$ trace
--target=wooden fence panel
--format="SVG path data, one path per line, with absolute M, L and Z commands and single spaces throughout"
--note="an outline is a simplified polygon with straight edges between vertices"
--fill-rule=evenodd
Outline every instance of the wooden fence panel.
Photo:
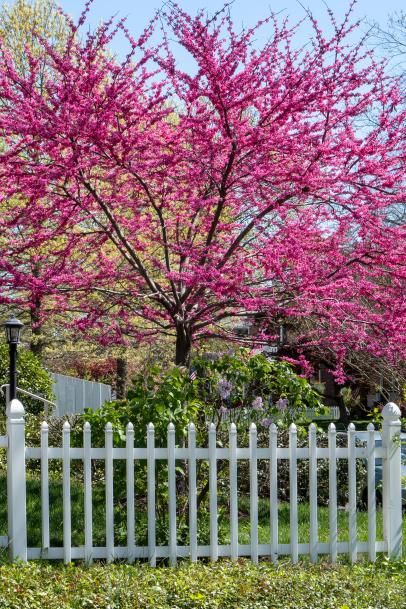
M 375 561 L 377 552 L 388 552 L 391 557 L 397 557 L 401 549 L 401 531 L 400 446 L 397 440 L 400 424 L 396 405 L 388 405 L 382 448 L 377 446 L 373 424 L 368 426 L 367 446 L 356 446 L 356 431 L 352 423 L 348 429 L 346 446 L 337 447 L 335 425 L 329 424 L 327 448 L 317 446 L 317 432 L 314 424 L 309 425 L 308 446 L 298 447 L 296 425 L 289 427 L 289 447 L 278 447 L 278 431 L 275 425 L 270 426 L 268 447 L 258 446 L 257 428 L 253 423 L 249 428 L 249 447 L 238 447 L 236 425 L 230 424 L 228 447 L 217 446 L 216 425 L 211 424 L 208 431 L 208 448 L 196 447 L 196 430 L 194 424 L 189 425 L 187 446 L 177 447 L 174 424 L 168 426 L 166 447 L 155 447 L 155 427 L 149 423 L 147 430 L 146 447 L 134 447 L 134 427 L 129 423 L 126 429 L 125 448 L 114 447 L 112 423 L 106 423 L 104 447 L 92 447 L 90 424 L 86 423 L 83 429 L 83 447 L 71 447 L 71 430 L 68 421 L 63 426 L 61 447 L 48 446 L 48 424 L 41 424 L 40 447 L 25 447 L 23 410 L 18 403 L 10 416 L 8 445 L 9 475 L 8 495 L 11 530 L 16 536 L 10 543 L 10 557 L 24 560 L 34 558 L 63 559 L 66 564 L 73 559 L 84 559 L 87 563 L 100 558 L 110 561 L 121 558 L 132 562 L 137 559 L 148 559 L 151 566 L 155 566 L 158 559 L 166 559 L 174 566 L 179 557 L 188 557 L 193 561 L 205 556 L 215 562 L 220 557 L 228 556 L 235 560 L 240 556 L 248 556 L 255 564 L 262 555 L 276 561 L 279 555 L 289 555 L 294 564 L 303 553 L 315 562 L 320 554 L 328 554 L 334 564 L 339 554 L 348 554 L 350 561 L 355 562 L 360 554 L 367 553 L 371 561 Z M 41 514 L 42 532 L 40 548 L 27 548 L 26 535 L 25 460 L 41 459 Z M 63 547 L 50 547 L 49 459 L 62 461 L 62 479 Z M 93 537 L 92 464 L 93 460 L 105 460 L 105 547 L 95 546 Z M 84 546 L 72 547 L 71 460 L 83 461 Z M 114 462 L 122 460 L 126 475 L 126 544 L 117 547 L 115 540 L 114 503 Z M 240 460 L 248 460 L 250 499 L 250 543 L 240 544 L 238 537 L 238 472 Z M 168 519 L 168 544 L 157 545 L 156 532 L 156 465 L 158 461 L 167 465 Z M 258 465 L 260 460 L 268 460 L 270 480 L 270 538 L 267 543 L 260 543 L 258 515 Z M 288 460 L 290 489 L 290 543 L 279 543 L 278 492 L 278 469 L 281 460 Z M 329 493 L 329 541 L 318 541 L 317 466 L 319 459 L 328 459 Z M 198 535 L 197 474 L 199 461 L 208 463 L 208 481 L 209 501 L 209 545 L 198 545 Z M 368 541 L 360 541 L 357 528 L 357 461 L 360 457 L 367 462 L 368 478 Z M 298 462 L 303 459 L 309 460 L 309 539 L 299 541 L 298 502 Z M 347 462 L 349 491 L 348 510 L 348 541 L 338 541 L 337 464 L 338 458 Z M 230 543 L 219 545 L 218 512 L 218 460 L 228 461 L 229 475 L 221 478 L 221 489 L 229 479 L 229 503 Z M 141 498 L 147 513 L 147 543 L 143 546 L 136 544 L 138 520 L 136 511 L 134 467 L 137 462 L 146 464 L 146 491 Z M 375 467 L 377 458 L 382 459 L 384 466 L 384 540 L 377 540 L 376 529 Z M 189 498 L 189 540 L 178 545 L 177 532 L 177 507 L 179 487 Z M 187 478 L 177 489 L 176 461 L 184 461 Z M 189 487 L 186 494 L 186 480 Z

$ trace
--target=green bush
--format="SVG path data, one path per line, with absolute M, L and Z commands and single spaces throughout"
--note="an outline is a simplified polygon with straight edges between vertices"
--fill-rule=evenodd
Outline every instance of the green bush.
M 175 425 L 178 442 L 184 437 L 188 423 L 193 422 L 197 425 L 199 433 L 206 433 L 207 421 L 217 422 L 219 430 L 228 429 L 228 424 L 221 428 L 221 422 L 235 420 L 242 431 L 246 431 L 250 421 L 257 420 L 260 428 L 267 429 L 272 421 L 284 429 L 293 421 L 299 424 L 304 421 L 305 408 L 323 409 L 320 397 L 307 380 L 296 374 L 290 364 L 280 361 L 270 361 L 261 354 L 251 356 L 247 350 L 240 349 L 236 353 L 221 355 L 213 360 L 201 356 L 194 359 L 192 368 L 197 375 L 191 379 L 189 370 L 181 366 L 164 371 L 157 367 L 151 367 L 146 374 L 140 374 L 134 378 L 126 400 L 110 402 L 97 411 L 87 410 L 79 422 L 89 421 L 92 427 L 92 437 L 94 442 L 103 444 L 105 423 L 112 422 L 117 446 L 125 440 L 125 429 L 128 421 L 134 424 L 135 441 L 138 446 L 145 446 L 147 423 L 154 423 L 157 446 L 166 444 L 167 425 L 171 422 Z
M 220 447 L 228 444 L 228 429 L 230 417 L 238 423 L 240 446 L 248 445 L 247 431 L 250 420 L 258 422 L 258 442 L 264 444 L 268 443 L 268 430 L 271 420 L 285 429 L 291 421 L 304 422 L 305 407 L 322 408 L 319 396 L 306 380 L 297 375 L 289 364 L 283 362 L 269 361 L 262 355 L 251 356 L 247 351 L 241 349 L 235 353 L 222 355 L 213 360 L 202 357 L 194 358 L 193 367 L 197 378 L 191 378 L 190 371 L 182 366 L 163 371 L 157 367 L 151 367 L 147 372 L 136 376 L 125 400 L 110 402 L 97 411 L 87 410 L 79 419 L 73 430 L 73 443 L 80 447 L 83 442 L 83 425 L 87 420 L 91 426 L 93 446 L 105 446 L 105 426 L 109 421 L 113 426 L 114 446 L 125 446 L 126 427 L 129 422 L 133 423 L 135 446 L 142 447 L 146 445 L 146 431 L 148 423 L 153 423 L 155 428 L 155 443 L 157 447 L 167 446 L 167 428 L 170 421 L 175 425 L 177 445 L 185 443 L 188 422 L 195 422 L 198 446 L 207 446 L 207 421 L 215 421 L 217 425 L 217 440 Z M 156 464 L 157 490 L 156 502 L 157 512 L 157 539 L 164 541 L 167 537 L 167 508 L 168 494 L 166 461 L 162 460 Z M 177 492 L 178 526 L 187 536 L 187 494 L 188 463 L 177 461 Z M 202 513 L 206 511 L 208 498 L 208 463 L 198 459 L 198 503 Z M 115 465 L 115 497 L 125 505 L 126 488 L 125 479 L 125 463 L 118 461 Z M 143 501 L 146 495 L 146 462 L 142 461 L 137 465 L 136 494 Z M 218 461 L 219 495 L 228 493 L 227 462 Z M 260 460 L 259 475 L 260 493 L 268 491 L 266 463 Z M 246 464 L 240 463 L 243 480 L 249 480 L 248 471 L 246 477 L 243 471 Z M 96 476 L 102 478 L 104 469 L 101 463 Z
M 52 380 L 48 372 L 44 369 L 36 356 L 28 350 L 20 347 L 18 350 L 17 369 L 18 374 L 17 381 L 18 387 L 52 401 L 53 397 L 52 388 Z M 9 384 L 9 352 L 7 344 L 0 344 L 0 385 Z M 21 394 L 18 396 L 23 403 L 26 412 L 37 414 L 44 410 L 42 402 Z M 5 406 L 5 396 L 2 399 L 3 409 Z
M 206 404 L 206 411 L 212 421 L 235 421 L 239 429 L 247 429 L 247 421 L 257 421 L 260 427 L 269 427 L 272 421 L 281 428 L 285 428 L 292 422 L 299 424 L 303 422 L 306 408 L 321 410 L 323 407 L 320 396 L 307 380 L 298 375 L 289 363 L 278 360 L 270 360 L 261 354 L 251 355 L 247 349 L 239 349 L 238 351 L 210 358 L 204 355 L 194 358 L 193 367 L 197 373 L 196 388 L 200 403 Z

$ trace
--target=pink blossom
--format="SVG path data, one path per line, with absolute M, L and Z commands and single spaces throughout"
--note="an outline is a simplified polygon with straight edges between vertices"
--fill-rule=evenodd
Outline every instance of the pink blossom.
M 48 322 L 76 327 L 83 337 L 108 345 L 153 341 L 161 333 L 177 338 L 176 362 L 184 365 L 195 342 L 213 337 L 240 340 L 232 331 L 232 321 L 248 316 L 255 321 L 255 335 L 242 341 L 261 346 L 275 337 L 274 321 L 281 316 L 295 329 L 289 340 L 305 376 L 312 371 L 303 353 L 316 349 L 335 355 L 337 380 L 344 380 L 346 354 L 367 352 L 395 363 L 406 357 L 405 257 L 406 225 L 392 219 L 406 199 L 404 168 L 406 133 L 406 114 L 399 85 L 363 44 L 354 44 L 360 32 L 350 13 L 330 34 L 310 19 L 313 33 L 307 44 L 298 43 L 293 25 L 273 14 L 273 29 L 265 46 L 256 46 L 258 26 L 241 32 L 225 9 L 209 20 L 203 14 L 193 17 L 172 3 L 158 16 L 167 37 L 162 45 L 153 43 L 158 17 L 134 40 L 121 22 L 101 24 L 96 31 L 77 36 L 74 26 L 64 48 L 54 47 L 52 41 L 36 40 L 43 48 L 43 62 L 31 60 L 21 74 L 4 44 L 0 49 L 0 132 L 0 203 L 8 212 L 0 215 L 0 304 L 14 304 L 32 315 L 36 329 Z M 120 63 L 108 49 L 112 38 L 120 30 L 129 44 L 129 56 Z M 189 74 L 173 50 L 180 44 L 199 71 Z M 231 387 L 220 394 L 229 397 Z

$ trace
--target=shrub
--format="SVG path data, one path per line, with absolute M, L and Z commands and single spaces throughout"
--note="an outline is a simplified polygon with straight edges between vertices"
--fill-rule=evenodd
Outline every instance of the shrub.
M 50 400 L 53 400 L 52 385 L 52 380 L 49 374 L 43 367 L 37 357 L 30 351 L 20 347 L 18 351 L 17 368 L 18 376 L 17 383 L 20 388 L 31 392 Z M 8 347 L 5 343 L 0 346 L 0 385 L 9 384 L 9 358 Z M 24 405 L 25 411 L 34 414 L 39 414 L 43 409 L 43 403 L 27 396 L 19 396 Z M 5 397 L 2 398 L 3 408 L 5 405 Z
M 213 421 L 235 421 L 239 429 L 246 429 L 249 422 L 254 421 L 267 428 L 273 422 L 281 428 L 287 427 L 291 422 L 299 423 L 303 422 L 306 408 L 318 410 L 323 408 L 320 396 L 307 380 L 298 375 L 289 363 L 282 361 L 270 360 L 261 354 L 251 355 L 247 349 L 240 349 L 235 352 L 220 355 L 209 359 L 205 354 L 194 359 L 193 366 L 197 374 L 196 387 L 200 402 L 206 404 L 206 410 Z

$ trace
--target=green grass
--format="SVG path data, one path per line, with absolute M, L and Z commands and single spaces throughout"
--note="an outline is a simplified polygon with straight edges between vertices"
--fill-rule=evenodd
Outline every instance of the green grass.
M 213 564 L 200 561 L 196 564 L 183 563 L 177 568 L 151 568 L 145 565 L 97 564 L 91 567 L 34 561 L 26 565 L 6 564 L 0 565 L 0 609 L 212 609 L 404 609 L 406 605 L 406 563 L 381 561 L 374 565 L 364 563 L 352 566 L 345 564 L 332 566 L 325 562 L 314 566 L 302 563 L 294 567 L 287 562 L 280 562 L 277 567 L 262 561 L 257 567 L 244 559 L 234 563 L 223 561 Z
M 28 543 L 29 547 L 41 547 L 41 523 L 40 484 L 38 479 L 28 477 L 27 482 L 27 503 Z M 62 509 L 62 484 L 50 481 L 50 526 L 51 546 L 58 547 L 63 546 L 62 527 L 63 516 Z M 73 481 L 71 487 L 72 531 L 72 546 L 79 546 L 84 544 L 83 486 L 79 483 Z M 105 499 L 103 482 L 93 484 L 93 524 L 94 546 L 105 546 Z M 239 543 L 247 545 L 250 541 L 249 498 L 240 496 L 238 505 L 239 511 Z M 269 500 L 259 499 L 258 526 L 259 543 L 270 543 Z M 125 502 L 115 504 L 115 545 L 126 545 L 126 509 Z M 147 545 L 147 522 L 145 505 L 138 501 L 136 505 L 136 544 Z M 310 517 L 308 504 L 298 504 L 298 529 L 299 543 L 309 542 L 309 525 Z M 289 504 L 279 504 L 279 543 L 289 543 L 290 527 L 290 517 Z M 219 530 L 219 544 L 226 544 L 230 542 L 230 526 L 227 505 L 220 501 L 218 526 Z M 329 517 L 328 508 L 319 506 L 318 510 L 319 532 L 319 542 L 329 541 Z M 203 545 L 209 543 L 209 516 L 206 510 L 201 510 L 198 519 L 198 542 Z M 368 519 L 367 512 L 357 512 L 358 541 L 368 541 Z M 338 539 L 345 542 L 348 538 L 348 513 L 344 510 L 338 509 Z M 163 545 L 167 544 L 167 510 L 158 522 L 158 544 Z M 0 501 L 0 535 L 7 535 L 7 514 L 6 501 Z M 187 518 L 183 525 L 178 528 L 178 543 L 185 546 L 188 542 Z M 382 511 L 377 511 L 377 540 L 382 539 Z M 4 475 L 0 479 L 0 497 L 6 497 L 6 481 Z M 406 517 L 403 526 L 404 546 L 406 546 Z

